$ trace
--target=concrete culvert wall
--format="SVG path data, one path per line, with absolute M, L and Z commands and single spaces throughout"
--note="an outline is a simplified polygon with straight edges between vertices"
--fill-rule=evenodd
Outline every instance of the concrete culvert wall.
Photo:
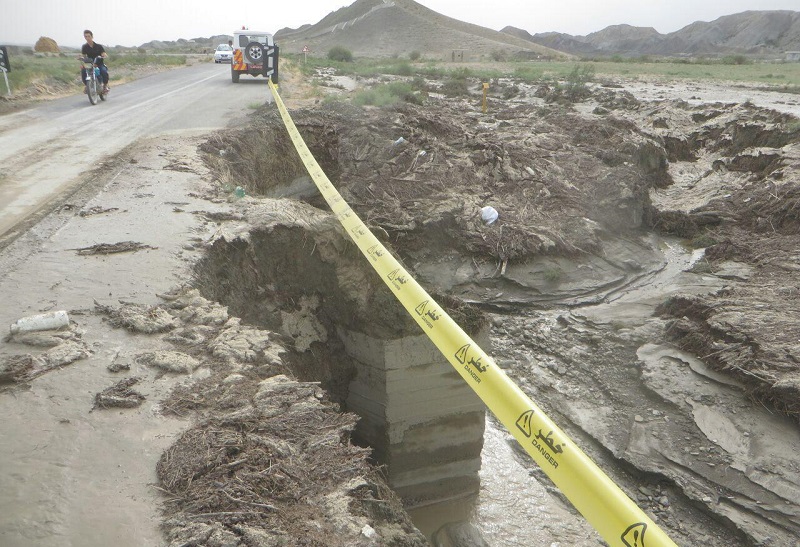
M 261 200 L 247 208 L 246 215 L 250 224 L 247 232 L 217 240 L 196 267 L 194 282 L 204 296 L 227 305 L 232 314 L 248 322 L 282 334 L 282 345 L 291 351 L 282 358 L 300 380 L 321 382 L 333 400 L 361 416 L 353 439 L 372 448 L 377 461 L 386 465 L 390 483 L 410 506 L 477 494 L 486 408 L 423 333 L 353 245 L 342 234 L 334 217 L 307 204 L 288 200 Z M 478 340 L 486 342 L 482 315 L 453 297 L 440 297 L 438 302 Z

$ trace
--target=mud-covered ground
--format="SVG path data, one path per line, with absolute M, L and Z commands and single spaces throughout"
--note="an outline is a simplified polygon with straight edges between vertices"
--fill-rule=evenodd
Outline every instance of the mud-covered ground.
M 480 112 L 477 92 L 470 99 L 435 95 L 423 104 L 361 109 L 340 102 L 294 112 L 294 120 L 318 160 L 347 201 L 428 288 L 482 308 L 493 321 L 493 355 L 530 395 L 556 417 L 667 530 L 679 544 L 793 545 L 800 530 L 800 468 L 796 460 L 800 365 L 797 316 L 800 123 L 795 117 L 749 103 L 690 104 L 683 100 L 640 101 L 618 84 L 596 85 L 579 97 L 565 97 L 563 90 L 496 81 L 488 115 Z M 257 195 L 297 197 L 325 210 L 296 159 L 276 113 L 268 107 L 247 131 L 210 140 L 204 149 L 215 169 Z M 494 206 L 500 219 L 489 226 L 480 219 L 481 206 Z M 253 309 L 223 289 L 214 296 Z M 260 147 L 281 152 L 257 157 Z
M 448 96 L 432 81 L 422 104 L 360 108 L 341 102 L 293 109 L 293 118 L 320 164 L 354 210 L 468 331 L 489 323 L 493 359 L 680 545 L 795 545 L 800 531 L 800 428 L 800 331 L 798 327 L 800 122 L 794 117 L 745 102 L 704 104 L 679 100 L 641 101 L 614 81 L 569 98 L 559 89 L 493 81 L 488 114 L 480 111 L 479 82 L 470 82 L 471 96 Z M 248 128 L 211 135 L 190 152 L 180 139 L 130 159 L 123 176 L 95 200 L 59 213 L 72 219 L 39 254 L 63 261 L 54 270 L 81 273 L 41 280 L 42 289 L 73 305 L 70 331 L 5 341 L 0 366 L 4 410 L 17 395 L 32 415 L 43 399 L 69 397 L 52 377 L 91 387 L 90 419 L 50 411 L 62 432 L 74 426 L 97 431 L 127 419 L 130 432 L 161 417 L 186 420 L 154 460 L 148 435 L 123 458 L 151 461 L 168 545 L 421 545 L 425 542 L 362 448 L 350 442 L 356 416 L 340 412 L 352 371 L 335 333 L 341 326 L 382 336 L 402 336 L 416 329 L 350 244 L 305 174 L 273 106 L 264 105 Z M 530 522 L 503 521 L 494 535 L 480 506 L 467 533 L 493 544 L 524 545 L 534 537 L 557 544 L 596 545 L 598 540 L 535 466 L 521 454 L 517 464 L 549 493 Z M 92 280 L 141 275 L 144 257 L 172 268 L 147 274 L 147 288 L 131 289 L 122 301 Z M 21 288 L 37 269 L 33 260 L 4 261 L 9 267 L 4 289 Z M 173 218 L 155 234 L 123 222 L 127 214 Z M 51 533 L 32 519 L 26 525 L 4 526 L 16 539 Z M 299 100 L 305 90 L 288 72 L 281 92 Z M 78 373 L 86 362 L 109 369 L 86 383 Z M 443 545 L 465 531 L 443 528 L 435 540 Z M 484 206 L 496 208 L 499 219 L 489 226 L 480 217 Z M 36 465 L 14 459 L 14 478 Z M 81 238 L 82 223 L 106 237 Z M 127 179 L 146 181 L 124 195 Z
M 641 103 L 625 91 L 599 87 L 589 99 L 598 106 L 587 115 L 560 104 L 495 99 L 490 116 L 465 107 L 464 101 L 439 100 L 430 105 L 365 110 L 340 104 L 298 112 L 294 117 L 314 153 L 349 204 L 394 247 L 408 265 L 424 275 L 448 260 L 471 261 L 475 271 L 438 274 L 437 287 L 483 307 L 509 309 L 517 304 L 567 301 L 572 274 L 555 266 L 538 273 L 540 263 L 564 257 L 579 261 L 609 253 L 610 240 L 640 237 L 645 230 L 681 237 L 690 248 L 705 248 L 705 255 L 694 270 L 718 274 L 730 260 L 752 267 L 746 283 L 734 284 L 715 295 L 666 301 L 657 313 L 677 320 L 670 329 L 670 338 L 681 346 L 709 357 L 714 366 L 751 385 L 751 394 L 796 419 L 800 416 L 797 307 L 798 235 L 800 231 L 800 120 L 745 103 L 690 106 L 682 101 Z M 286 195 L 286 180 L 304 179 L 303 171 L 273 109 L 268 109 L 249 131 L 233 137 L 233 145 L 213 138 L 206 149 L 231 153 L 222 164 L 254 194 Z M 480 208 L 489 205 L 501 212 L 498 222 L 488 226 L 481 221 Z M 251 142 L 259 142 L 282 153 L 248 157 Z M 644 264 L 629 262 L 622 269 L 639 270 Z M 320 199 L 310 193 L 309 202 L 321 206 Z M 549 98 L 546 87 L 533 94 Z M 499 294 L 485 296 L 488 289 L 499 289 Z

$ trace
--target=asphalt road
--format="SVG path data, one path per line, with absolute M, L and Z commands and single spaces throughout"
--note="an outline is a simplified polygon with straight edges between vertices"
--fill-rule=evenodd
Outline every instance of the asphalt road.
M 209 131 L 243 123 L 253 106 L 271 99 L 266 79 L 244 76 L 237 85 L 231 82 L 229 65 L 205 63 L 152 75 L 124 85 L 113 85 L 108 100 L 92 107 L 85 95 L 81 94 L 49 102 L 28 110 L 0 117 L 0 239 L 7 239 L 36 213 L 47 209 L 57 198 L 85 180 L 85 174 L 95 169 L 105 159 L 116 154 L 139 139 L 171 132 Z

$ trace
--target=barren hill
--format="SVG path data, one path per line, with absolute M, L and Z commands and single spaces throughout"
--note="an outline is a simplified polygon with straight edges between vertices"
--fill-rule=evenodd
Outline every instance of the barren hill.
M 173 41 L 166 41 L 154 40 L 143 44 L 139 47 L 147 50 L 156 51 L 162 51 L 177 50 L 186 52 L 197 51 L 201 51 L 215 48 L 217 45 L 227 43 L 232 37 L 232 35 L 216 35 L 207 38 L 199 37 L 191 39 L 180 39 Z
M 733 54 L 758 54 L 781 55 L 788 50 L 800 50 L 800 12 L 784 10 L 780 11 L 749 11 L 721 17 L 711 22 L 698 21 L 670 34 L 660 34 L 654 28 L 625 25 L 614 25 L 585 36 L 574 36 L 567 34 L 550 32 L 531 35 L 525 31 L 514 27 L 505 27 L 502 32 L 545 46 L 580 55 L 671 55 L 694 54 L 720 55 Z
M 463 51 L 463 60 L 478 59 L 496 54 L 529 58 L 543 57 L 558 58 L 565 54 L 518 37 L 454 19 L 435 12 L 412 0 L 358 0 L 352 4 L 333 12 L 315 24 L 303 26 L 297 29 L 282 29 L 276 33 L 276 38 L 285 52 L 300 52 L 305 45 L 313 51 L 324 52 L 334 46 L 344 46 L 357 56 L 372 57 L 388 57 L 418 51 L 425 57 L 436 58 L 452 58 L 457 51 Z

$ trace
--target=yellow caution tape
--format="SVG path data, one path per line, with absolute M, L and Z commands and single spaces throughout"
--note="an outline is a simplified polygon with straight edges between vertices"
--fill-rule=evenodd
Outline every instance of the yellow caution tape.
M 304 142 L 278 93 L 277 87 L 270 79 L 269 84 L 278 109 L 290 136 L 311 177 L 345 230 L 404 307 L 458 372 L 533 459 L 611 547 L 664 547 L 676 544 L 562 431 L 519 388 L 425 291 L 387 250 L 347 204 L 327 177 Z

